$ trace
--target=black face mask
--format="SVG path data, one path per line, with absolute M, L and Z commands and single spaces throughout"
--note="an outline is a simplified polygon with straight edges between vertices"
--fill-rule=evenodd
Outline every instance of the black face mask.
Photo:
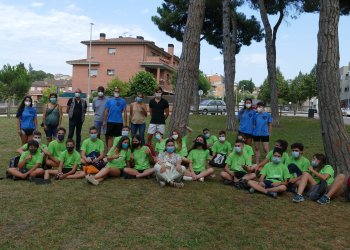
M 32 149 L 29 149 L 30 154 L 32 154 L 32 155 L 36 153 L 37 149 L 36 149 L 30 148 Z
M 141 144 L 139 143 L 132 143 L 132 147 L 135 148 L 136 148 Z
M 195 142 L 194 146 L 197 147 L 201 147 L 199 146 L 203 147 L 204 145 L 205 144 L 199 141 L 195 141 Z
M 74 147 L 66 147 L 66 148 L 68 152 L 72 152 L 74 149 Z
M 65 136 L 66 135 L 63 135 L 59 134 L 58 136 L 57 134 L 57 138 L 59 141 L 63 141 Z

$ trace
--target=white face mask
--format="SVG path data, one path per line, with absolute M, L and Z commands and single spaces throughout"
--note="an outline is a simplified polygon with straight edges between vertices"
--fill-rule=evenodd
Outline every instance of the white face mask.
M 263 112 L 263 107 L 258 107 L 257 110 L 258 114 L 259 113 Z
M 118 98 L 120 95 L 120 93 L 118 92 L 114 92 L 114 97 Z
M 102 92 L 98 92 L 98 96 L 100 97 L 104 96 L 104 93 Z
M 160 98 L 162 94 L 160 93 L 155 93 L 155 97 L 158 98 Z
M 249 108 L 247 109 L 251 108 L 251 104 L 246 104 L 246 106 L 245 104 L 246 108 Z
M 125 130 L 121 132 L 122 136 L 128 136 L 129 135 L 129 131 L 128 131 Z
M 26 101 L 24 102 L 25 106 L 30 106 L 31 102 L 30 101 Z
M 220 136 L 219 139 L 221 142 L 225 141 L 225 136 Z
M 79 98 L 80 97 L 80 93 L 78 92 L 76 92 L 75 95 L 75 97 Z
M 175 141 L 176 140 L 178 139 L 178 135 L 177 134 L 173 134 L 172 137 Z

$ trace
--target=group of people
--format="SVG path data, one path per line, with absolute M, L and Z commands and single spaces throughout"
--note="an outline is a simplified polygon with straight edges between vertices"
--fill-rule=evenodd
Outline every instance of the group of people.
M 327 164 L 324 154 L 315 154 L 310 161 L 303 156 L 304 147 L 302 143 L 293 143 L 290 148 L 292 155 L 287 154 L 288 143 L 282 139 L 276 141 L 274 148 L 270 152 L 268 145 L 271 132 L 271 115 L 264 111 L 264 103 L 258 103 L 256 110 L 252 108 L 252 99 L 246 99 L 244 108 L 239 111 L 239 133 L 233 145 L 227 139 L 225 131 L 220 131 L 217 137 L 206 128 L 193 141 L 192 146 L 188 148 L 188 135 L 192 133 L 192 129 L 185 125 L 171 132 L 169 138 L 165 138 L 165 121 L 169 114 L 169 104 L 162 96 L 162 88 L 156 88 L 155 98 L 149 101 L 148 109 L 144 102 L 144 95 L 138 92 L 134 103 L 130 104 L 129 119 L 130 128 L 127 124 L 127 104 L 120 94 L 119 88 L 115 88 L 114 97 L 108 99 L 104 95 L 104 87 L 98 87 L 98 96 L 93 100 L 94 124 L 89 130 L 89 138 L 85 139 L 81 146 L 78 142 L 86 108 L 86 102 L 80 98 L 80 90 L 75 91 L 75 98 L 69 99 L 67 111 L 69 115 L 69 133 L 66 141 L 66 130 L 61 126 L 62 110 L 57 104 L 57 95 L 50 95 L 50 102 L 44 110 L 43 125 L 46 135 L 48 147 L 41 140 L 41 134 L 36 128 L 36 113 L 30 98 L 25 97 L 18 110 L 18 127 L 23 145 L 18 150 L 20 157 L 17 166 L 9 166 L 8 173 L 14 179 L 31 179 L 42 176 L 49 184 L 51 176 L 57 179 L 71 179 L 86 178 L 87 182 L 97 186 L 108 177 L 122 177 L 128 179 L 151 178 L 154 174 L 161 187 L 168 186 L 180 188 L 184 186 L 184 181 L 203 181 L 207 178 L 215 178 L 215 168 L 222 168 L 220 175 L 225 185 L 231 185 L 239 189 L 247 189 L 250 193 L 259 192 L 277 199 L 279 193 L 289 191 L 294 193 L 293 202 L 303 202 L 305 196 L 322 204 L 328 204 L 332 198 L 344 193 L 345 178 L 343 174 L 335 175 L 333 167 Z M 145 119 L 149 112 L 151 119 L 148 129 L 147 141 L 143 138 L 146 128 Z M 260 143 L 262 143 L 266 157 L 260 162 Z M 76 142 L 71 138 L 73 129 L 77 130 Z M 101 138 L 101 134 L 105 134 L 107 148 Z M 155 143 L 151 142 L 154 135 Z M 255 154 L 255 164 L 252 163 Z M 26 136 L 28 141 L 22 140 Z M 255 146 L 253 151 L 252 140 Z M 58 118 L 54 119 L 52 113 Z

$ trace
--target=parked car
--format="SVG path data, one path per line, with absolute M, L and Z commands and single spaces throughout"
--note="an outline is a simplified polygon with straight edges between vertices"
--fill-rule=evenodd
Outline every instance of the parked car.
M 218 113 L 222 114 L 226 112 L 226 105 L 224 101 L 218 100 L 205 100 L 201 102 L 199 106 L 199 113 L 205 115 L 209 114 L 209 113 L 214 115 Z M 191 111 L 193 111 L 193 107 L 191 107 Z
M 350 108 L 341 108 L 342 114 L 344 116 L 348 116 L 346 117 L 350 116 Z

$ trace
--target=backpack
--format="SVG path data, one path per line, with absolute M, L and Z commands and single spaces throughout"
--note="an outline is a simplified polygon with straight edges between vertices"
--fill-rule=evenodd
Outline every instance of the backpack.
M 17 168 L 19 162 L 20 156 L 16 156 L 12 158 L 11 158 L 9 162 L 9 168 Z M 9 174 L 7 170 L 6 171 L 6 178 L 12 178 L 12 175 Z
M 215 154 L 217 155 L 209 162 L 210 165 L 214 167 L 223 168 L 225 167 L 226 155 L 219 154 Z

